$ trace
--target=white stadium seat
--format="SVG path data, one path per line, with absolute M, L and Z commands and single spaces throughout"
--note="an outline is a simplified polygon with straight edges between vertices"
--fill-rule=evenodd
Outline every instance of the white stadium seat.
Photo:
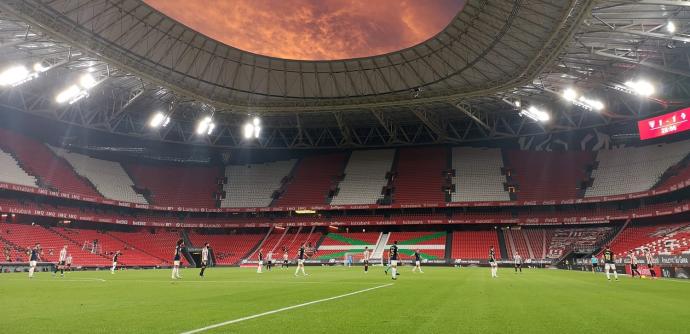
M 455 171 L 455 175 L 452 179 L 456 191 L 452 194 L 452 202 L 485 201 L 510 201 L 509 193 L 504 190 L 505 177 L 501 172 L 503 165 L 501 150 L 497 149 L 462 147 L 454 147 L 452 150 L 452 166 Z
M 23 170 L 13 156 L 1 150 L 0 151 L 0 181 L 7 183 L 27 186 L 36 187 L 37 185 L 36 178 L 30 175 Z
M 114 200 L 142 204 L 148 204 L 147 200 L 142 195 L 135 192 L 133 188 L 134 183 L 129 176 L 118 162 L 103 160 L 94 158 L 81 154 L 69 152 L 63 149 L 59 148 L 50 147 L 56 154 L 64 158 L 74 169 L 76 173 L 88 179 L 104 197 Z
M 224 186 L 224 190 L 226 194 L 225 198 L 221 200 L 221 207 L 266 207 L 270 205 L 272 201 L 272 194 L 281 188 L 283 179 L 290 174 L 297 160 L 294 159 L 260 164 L 236 165 L 225 166 L 225 175 L 228 180 Z
M 690 141 L 682 141 L 669 144 L 652 145 L 640 147 L 630 147 L 599 151 L 597 155 L 598 167 L 592 171 L 593 185 L 586 190 L 585 197 L 608 196 L 640 192 L 651 189 L 659 180 L 666 170 L 678 163 L 690 152 Z
M 345 170 L 345 176 L 338 186 L 339 190 L 336 196 L 331 200 L 331 205 L 366 204 L 375 204 L 379 199 L 383 198 L 382 191 L 387 184 L 386 174 L 391 170 L 396 150 L 390 149 L 376 150 L 356 151 L 352 153 Z

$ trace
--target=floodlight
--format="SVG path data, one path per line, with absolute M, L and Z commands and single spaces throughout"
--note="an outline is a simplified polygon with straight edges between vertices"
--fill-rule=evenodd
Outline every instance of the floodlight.
M 666 27 L 668 32 L 672 34 L 675 33 L 676 29 L 676 28 L 675 24 L 671 21 L 667 23 Z
M 17 66 L 13 66 L 8 68 L 0 73 L 0 86 L 16 86 L 22 83 L 29 77 L 30 73 L 28 69 L 25 66 L 19 65 Z
M 575 100 L 576 99 L 578 94 L 577 93 L 574 89 L 570 88 L 568 88 L 564 90 L 562 94 L 565 99 L 571 101 Z

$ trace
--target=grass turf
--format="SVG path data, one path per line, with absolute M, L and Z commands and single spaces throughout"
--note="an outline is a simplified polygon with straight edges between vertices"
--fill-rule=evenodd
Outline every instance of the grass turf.
M 525 270 L 520 276 L 507 269 L 500 269 L 498 279 L 491 279 L 488 268 L 424 268 L 424 274 L 410 272 L 411 266 L 400 267 L 401 275 L 394 285 L 232 324 L 204 332 L 213 333 L 529 333 L 681 333 L 690 330 L 686 319 L 690 316 L 690 281 L 653 280 L 635 280 L 623 276 L 619 282 L 608 282 L 602 274 L 552 270 Z M 210 268 L 205 279 L 198 278 L 198 269 L 182 269 L 183 281 L 170 281 L 170 270 L 120 271 L 113 275 L 106 271 L 68 273 L 65 278 L 54 278 L 48 273 L 39 273 L 30 281 L 25 274 L 0 274 L 0 333 L 179 333 L 272 310 L 391 283 L 390 277 L 383 274 L 381 267 L 370 268 L 369 274 L 364 274 L 361 267 L 307 268 L 308 277 L 293 277 L 294 267 L 289 270 L 276 270 L 259 275 L 251 268 Z

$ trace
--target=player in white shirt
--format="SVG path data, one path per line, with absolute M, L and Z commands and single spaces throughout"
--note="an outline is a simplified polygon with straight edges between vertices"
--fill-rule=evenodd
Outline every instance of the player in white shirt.
M 633 252 L 634 251 L 629 251 L 628 253 L 630 261 L 631 269 L 631 276 L 633 279 L 637 273 L 638 278 L 641 278 L 641 275 L 638 269 L 638 262 L 637 258 Z
M 202 249 L 201 254 L 201 270 L 199 275 L 204 278 L 204 273 L 207 266 L 209 262 L 209 244 L 207 241 Z
M 522 265 L 523 261 L 520 255 L 516 252 L 514 255 L 514 259 L 515 273 L 517 274 L 519 270 L 519 273 L 523 272 L 522 271 Z
M 263 250 L 261 249 L 259 249 L 258 254 L 258 260 L 257 273 L 261 274 L 264 260 Z
M 368 271 L 369 262 L 370 258 L 370 252 L 367 246 L 364 250 L 363 252 L 363 256 L 364 270 L 366 274 Z
M 59 254 L 59 257 L 58 262 L 54 269 L 53 276 L 57 275 L 56 274 L 59 269 L 61 273 L 61 277 L 64 277 L 65 261 L 66 263 L 67 253 L 67 245 L 64 245 Z
M 115 274 L 114 273 L 117 267 L 118 259 L 120 255 L 120 250 L 116 251 L 113 257 L 112 261 L 111 274 Z
M 65 268 L 67 271 L 71 271 L 72 259 L 72 258 L 71 254 L 68 254 L 66 258 Z
M 647 266 L 650 271 L 650 276 L 651 274 L 653 280 L 657 278 L 656 271 L 654 268 L 653 263 L 653 257 L 651 251 L 647 248 L 644 249 L 644 254 Z

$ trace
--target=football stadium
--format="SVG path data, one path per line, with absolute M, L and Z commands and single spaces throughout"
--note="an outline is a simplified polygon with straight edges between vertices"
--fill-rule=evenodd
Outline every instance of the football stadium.
M 690 2 L 678 0 L 217 0 L 1 0 L 0 7 L 0 333 L 564 333 L 688 333 L 690 283 Z

